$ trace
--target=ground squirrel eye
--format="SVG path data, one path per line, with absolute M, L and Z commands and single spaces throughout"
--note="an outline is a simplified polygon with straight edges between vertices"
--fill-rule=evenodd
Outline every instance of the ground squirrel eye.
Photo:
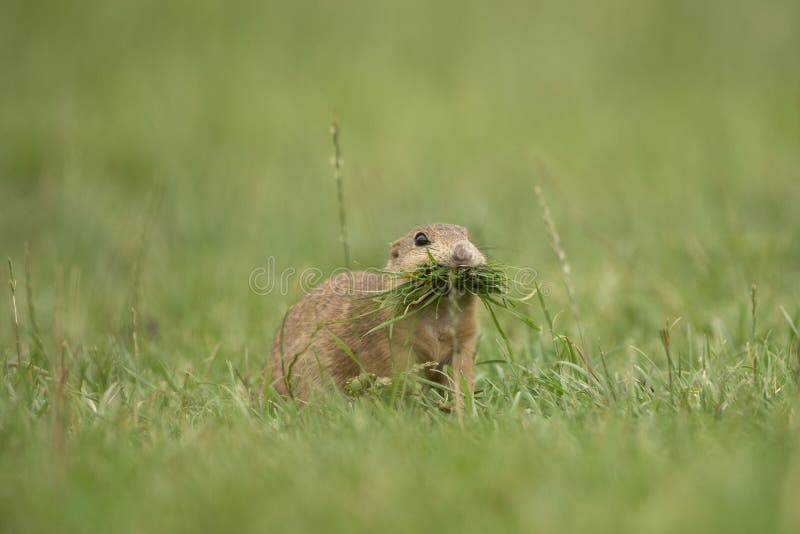
M 430 244 L 430 240 L 428 238 L 426 234 L 422 233 L 417 233 L 414 238 L 414 242 L 416 246 L 423 246 L 428 245 Z

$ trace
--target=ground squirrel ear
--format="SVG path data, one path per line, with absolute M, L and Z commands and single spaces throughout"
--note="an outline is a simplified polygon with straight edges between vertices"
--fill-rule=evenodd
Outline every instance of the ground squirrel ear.
M 400 245 L 402 240 L 397 240 L 391 244 L 390 255 L 391 258 L 395 258 L 399 257 L 399 251 Z

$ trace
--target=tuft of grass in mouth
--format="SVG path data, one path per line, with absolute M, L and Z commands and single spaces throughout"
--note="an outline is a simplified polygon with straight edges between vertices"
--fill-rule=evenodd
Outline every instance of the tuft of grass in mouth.
M 500 266 L 494 264 L 464 267 L 451 267 L 438 264 L 432 260 L 411 271 L 388 273 L 404 281 L 379 294 L 376 299 L 382 302 L 392 301 L 401 308 L 412 307 L 420 308 L 451 294 L 454 289 L 457 295 L 469 293 L 479 297 L 487 297 L 491 295 L 503 295 L 508 293 L 510 284 L 507 276 Z
M 434 305 L 438 307 L 443 299 L 448 299 L 457 306 L 459 296 L 470 294 L 480 299 L 489 312 L 498 331 L 509 346 L 508 339 L 497 318 L 494 309 L 499 307 L 509 312 L 532 329 L 539 331 L 539 326 L 530 318 L 516 309 L 519 304 L 531 297 L 534 293 L 524 296 L 515 294 L 513 281 L 507 273 L 515 268 L 496 262 L 475 266 L 452 267 L 439 264 L 429 255 L 429 261 L 411 271 L 387 272 L 386 274 L 403 281 L 369 298 L 378 303 L 377 309 L 393 308 L 391 317 L 372 329 L 368 333 L 384 328 Z

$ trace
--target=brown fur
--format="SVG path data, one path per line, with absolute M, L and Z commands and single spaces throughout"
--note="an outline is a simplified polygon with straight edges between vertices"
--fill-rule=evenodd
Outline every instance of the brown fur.
M 440 370 L 450 364 L 458 376 L 462 376 L 471 391 L 473 384 L 472 358 L 475 346 L 477 298 L 469 294 L 455 295 L 395 323 L 391 328 L 382 328 L 366 335 L 370 330 L 391 317 L 391 308 L 375 312 L 376 304 L 368 296 L 389 288 L 396 280 L 376 272 L 356 271 L 336 275 L 326 280 L 307 294 L 289 310 L 273 341 L 271 355 L 271 382 L 280 394 L 304 401 L 328 381 L 342 388 L 349 379 L 363 372 L 371 373 L 379 377 L 390 377 L 419 363 L 435 362 Z M 466 229 L 454 225 L 438 223 L 417 227 L 391 245 L 390 257 L 385 269 L 393 271 L 410 270 L 428 261 L 427 248 L 438 263 L 446 266 L 485 264 L 485 258 L 469 240 Z M 428 246 L 416 246 L 414 239 L 419 232 L 425 233 L 431 242 Z M 442 373 L 435 372 L 430 377 L 442 381 Z M 460 392 L 460 379 L 454 382 L 455 390 Z M 342 343 L 350 350 L 356 361 L 342 347 Z

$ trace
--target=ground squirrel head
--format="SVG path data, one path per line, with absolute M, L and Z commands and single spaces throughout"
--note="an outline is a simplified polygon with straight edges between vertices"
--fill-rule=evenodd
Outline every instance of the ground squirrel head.
M 416 227 L 403 237 L 392 243 L 388 262 L 386 268 L 392 271 L 409 271 L 429 261 L 428 251 L 438 264 L 451 267 L 484 265 L 486 261 L 484 256 L 473 243 L 469 242 L 467 230 L 463 227 L 444 223 L 434 223 Z

